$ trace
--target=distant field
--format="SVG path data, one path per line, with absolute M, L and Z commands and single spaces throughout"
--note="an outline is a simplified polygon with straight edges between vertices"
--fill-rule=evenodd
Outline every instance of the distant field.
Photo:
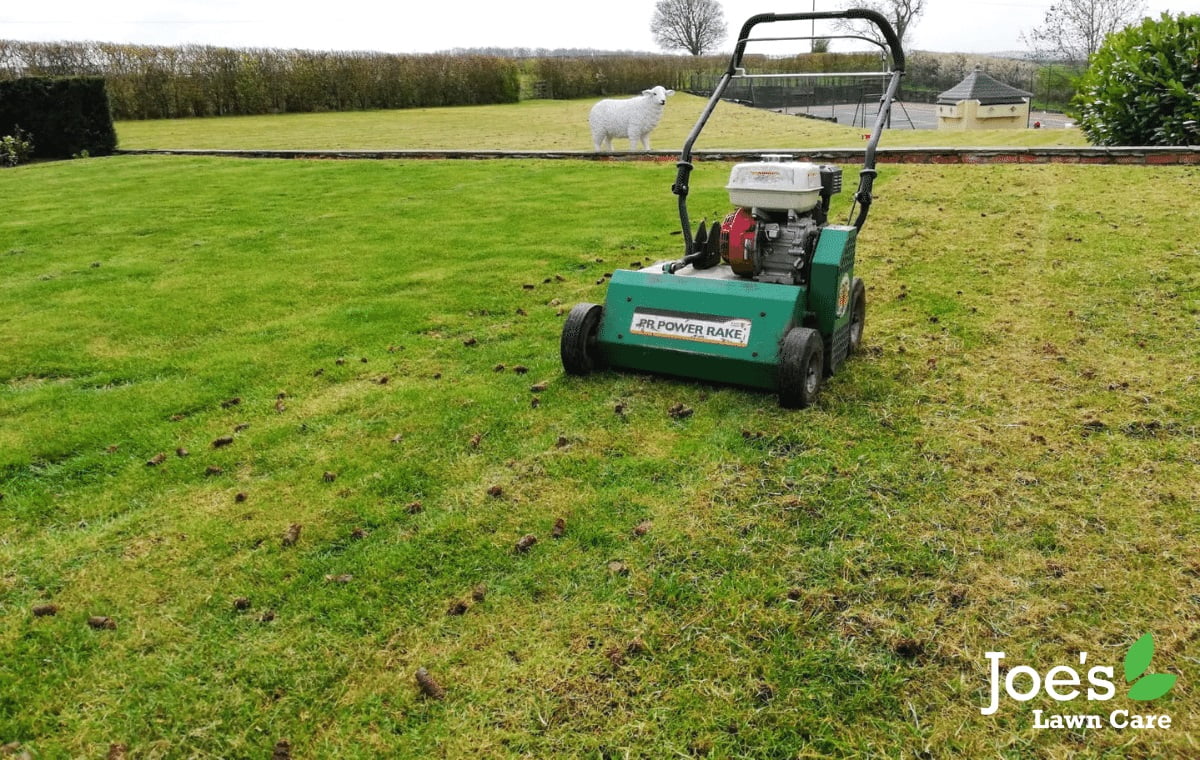
M 1200 643 L 1200 409 L 1197 320 L 1200 313 L 1200 168 L 1112 166 L 884 166 L 857 260 L 869 288 L 865 344 L 809 411 L 782 411 L 771 394 L 625 373 L 566 378 L 558 362 L 561 308 L 603 299 L 607 272 L 677 254 L 672 165 L 570 161 L 265 161 L 117 156 L 0 170 L 0 728 L 0 747 L 16 741 L 35 758 L 126 756 L 266 758 L 285 739 L 294 758 L 455 757 L 1195 757 Z M 1006 651 L 1009 666 L 1113 666 L 1118 695 L 1109 702 L 1008 701 L 987 717 L 987 651 Z M 1032 709 L 1105 714 L 1114 709 L 1171 714 L 1172 730 L 1036 730 Z M 1143 633 L 1154 633 L 1153 672 L 1179 675 L 1173 691 L 1149 703 L 1131 702 L 1121 676 L 1123 654 Z M 728 164 L 701 163 L 692 178 L 695 217 L 725 213 Z M 421 120 L 417 113 L 271 119 L 310 126 L 331 120 Z M 444 700 L 421 696 L 414 676 L 424 666 L 445 691 Z M 681 402 L 695 414 L 674 420 L 667 409 Z M 195 122 L 206 129 L 257 120 Z
M 120 147 L 127 149 L 166 148 L 249 149 L 403 149 L 556 150 L 592 150 L 586 115 L 595 100 L 579 101 L 532 100 L 510 105 L 388 111 L 121 122 L 117 125 Z M 715 111 L 696 148 L 743 148 L 861 147 L 863 129 L 722 103 Z M 897 129 L 886 132 L 882 146 L 1047 146 L 1087 144 L 1078 130 L 994 130 L 966 132 Z M 653 149 L 679 150 L 706 103 L 703 99 L 679 93 L 669 100 L 662 121 L 652 136 Z M 626 140 L 613 145 L 622 151 L 629 146 Z

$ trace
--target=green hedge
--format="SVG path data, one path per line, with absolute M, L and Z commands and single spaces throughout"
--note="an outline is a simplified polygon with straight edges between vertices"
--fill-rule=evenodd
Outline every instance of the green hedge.
M 116 147 L 117 139 L 104 80 L 97 77 L 57 78 L 45 77 L 27 77 L 8 81 L 0 81 L 0 136 L 14 134 L 17 126 L 31 135 L 34 145 L 33 153 L 35 158 L 68 158 L 86 152 L 93 156 L 111 154 Z
M 699 58 L 688 56 L 644 55 L 614 55 L 605 56 L 541 57 L 533 63 L 533 76 L 544 84 L 546 97 L 557 99 L 572 99 L 612 95 L 635 94 L 657 85 L 670 89 L 686 89 L 693 74 L 720 71 L 728 59 L 711 57 Z
M 729 56 L 629 55 L 542 57 L 535 61 L 532 72 L 534 77 L 544 84 L 546 98 L 567 99 L 627 94 L 632 95 L 656 85 L 678 90 L 710 90 L 728 66 Z M 825 53 L 784 58 L 747 55 L 744 60 L 747 69 L 759 73 L 853 71 L 880 67 L 879 56 L 870 54 Z
M 25 75 L 52 76 L 81 75 L 103 76 L 107 82 L 114 118 L 122 120 L 429 107 L 517 102 L 519 95 L 519 66 L 515 61 L 491 56 L 467 55 L 399 55 L 363 52 L 233 48 L 192 45 L 173 47 L 87 42 L 47 43 L 0 40 L 0 78 Z
M 22 76 L 103 76 L 116 120 L 426 107 L 517 102 L 522 78 L 527 82 L 528 96 L 567 99 L 631 95 L 656 85 L 678 90 L 708 90 L 728 65 L 728 55 L 698 57 L 654 54 L 532 55 L 452 54 L 410 55 L 339 51 L 332 52 L 190 45 L 171 47 L 89 42 L 24 42 L 0 39 L 0 80 Z M 960 82 L 979 62 L 998 80 L 1035 92 L 1038 102 L 1064 106 L 1074 93 L 1071 73 L 1033 63 L 959 54 L 915 53 L 909 54 L 904 93 L 928 92 L 929 99 Z M 747 67 L 763 73 L 880 69 L 878 54 L 827 53 L 786 58 L 746 55 Z

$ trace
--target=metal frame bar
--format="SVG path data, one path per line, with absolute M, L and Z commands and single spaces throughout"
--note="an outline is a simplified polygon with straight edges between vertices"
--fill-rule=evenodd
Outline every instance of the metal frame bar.
M 875 39 L 859 35 L 808 35 L 804 36 L 775 37 L 753 38 L 738 39 L 738 43 L 761 42 L 798 41 L 824 39 L 828 40 L 841 39 L 850 39 L 864 41 L 876 46 L 880 48 L 884 53 L 888 52 L 887 46 L 883 43 Z
M 879 78 L 890 77 L 893 72 L 887 70 L 875 72 L 853 72 L 793 73 L 750 74 L 742 73 L 733 75 L 731 79 L 808 79 L 831 78 Z

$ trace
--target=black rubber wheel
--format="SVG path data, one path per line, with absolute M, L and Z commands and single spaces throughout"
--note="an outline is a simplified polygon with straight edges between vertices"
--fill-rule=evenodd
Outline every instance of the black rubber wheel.
M 580 303 L 571 308 L 563 328 L 560 345 L 561 360 L 565 371 L 569 374 L 581 376 L 588 374 L 601 366 L 602 362 L 596 342 L 600 322 L 603 312 L 603 306 L 590 303 Z
M 861 278 L 854 278 L 851 290 L 851 320 L 849 328 L 849 354 L 857 351 L 861 345 L 865 323 L 866 309 L 865 285 Z
M 820 389 L 824 374 L 824 348 L 820 333 L 809 328 L 797 327 L 788 332 L 781 343 L 779 373 L 779 404 L 785 408 L 806 408 L 814 402 Z

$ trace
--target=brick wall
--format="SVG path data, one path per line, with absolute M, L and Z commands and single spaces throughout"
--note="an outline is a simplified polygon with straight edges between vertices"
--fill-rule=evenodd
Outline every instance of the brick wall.
M 881 148 L 876 153 L 877 163 L 934 164 L 1045 164 L 1050 163 L 1097 164 L 1200 165 L 1200 146 L 1164 148 L 1144 147 L 1099 148 L 1095 147 L 1010 148 Z M 597 153 L 586 151 L 471 151 L 467 150 L 333 151 L 291 150 L 117 150 L 118 154 L 217 156 L 248 158 L 352 159 L 558 159 L 620 161 L 629 160 L 674 161 L 679 154 L 665 151 Z M 694 161 L 739 161 L 759 158 L 764 153 L 787 153 L 797 160 L 849 164 L 862 162 L 864 151 L 857 149 L 822 149 L 814 151 L 772 149 L 753 151 L 694 151 Z

